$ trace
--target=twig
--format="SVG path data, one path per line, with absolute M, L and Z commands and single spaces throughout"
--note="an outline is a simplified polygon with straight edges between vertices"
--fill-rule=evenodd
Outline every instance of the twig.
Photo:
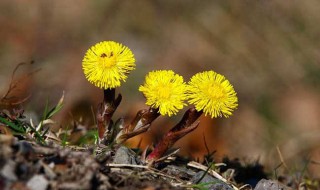
M 116 168 L 140 168 L 149 170 L 150 168 L 150 167 L 142 165 L 126 164 L 120 164 L 108 163 L 110 164 L 106 164 L 106 166 Z
M 25 75 L 19 79 L 18 78 L 15 82 L 14 79 L 15 75 L 20 66 L 27 64 L 31 64 L 30 65 L 34 63 L 32 60 L 30 63 L 26 63 L 24 62 L 20 63 L 15 67 L 11 76 L 11 80 L 9 86 L 9 87 L 6 93 L 1 97 L 0 102 L 1 103 L 5 105 L 16 105 L 20 104 L 24 102 L 28 99 L 29 99 L 31 95 L 30 94 L 28 95 L 24 98 L 16 102 L 10 103 L 4 102 L 7 101 L 8 99 L 12 99 L 14 97 L 8 97 L 11 92 L 15 89 L 20 82 L 21 81 L 28 77 L 29 77 L 35 73 L 40 71 L 42 69 L 37 69 Z
M 60 139 L 55 136 L 51 134 L 48 134 L 45 136 L 49 139 L 56 140 L 54 141 L 61 142 L 61 139 Z
M 149 170 L 145 172 L 149 172 L 153 174 L 154 174 L 168 178 L 176 180 L 180 182 L 181 183 L 185 182 L 183 181 L 178 178 L 177 177 L 162 173 L 162 172 L 153 168 L 149 168 Z
M 289 171 L 288 167 L 285 162 L 284 160 L 281 152 L 279 146 L 276 146 L 277 151 L 281 162 L 285 168 Z
M 178 178 L 177 177 L 162 173 L 162 172 L 154 168 L 147 166 L 142 165 L 128 164 L 118 164 L 110 163 L 105 165 L 113 168 L 139 168 L 147 170 L 147 171 L 157 175 L 162 176 L 168 178 L 170 178 L 180 182 L 181 183 L 183 183 L 183 181 Z
M 244 185 L 239 188 L 239 190 L 246 188 L 246 187 L 250 187 L 252 189 L 251 185 L 247 184 Z
M 11 79 L 8 91 L 7 90 L 6 94 L 3 95 L 2 99 L 5 99 L 11 91 L 13 89 L 16 87 L 16 83 L 13 83 L 14 76 L 19 67 L 25 64 L 27 64 L 23 62 L 21 63 L 20 63 L 15 67 L 11 76 Z
M 169 154 L 160 158 L 154 162 L 160 162 L 167 159 L 172 156 L 177 154 L 180 150 L 181 149 L 178 149 Z
M 187 165 L 191 167 L 205 171 L 206 171 L 207 169 L 209 174 L 218 179 L 226 183 L 231 185 L 234 188 L 232 189 L 238 190 L 238 188 L 232 184 L 230 183 L 224 178 L 216 172 L 214 170 L 210 169 L 208 170 L 208 169 L 208 167 L 196 162 L 192 161 L 187 164 Z
M 212 162 L 209 166 L 208 168 L 207 166 L 207 169 L 202 175 L 195 183 L 196 184 L 200 183 L 201 181 L 205 176 L 213 165 L 215 163 Z
M 205 147 L 207 151 L 208 156 L 210 153 L 210 151 L 208 147 L 204 133 L 203 134 L 203 138 Z

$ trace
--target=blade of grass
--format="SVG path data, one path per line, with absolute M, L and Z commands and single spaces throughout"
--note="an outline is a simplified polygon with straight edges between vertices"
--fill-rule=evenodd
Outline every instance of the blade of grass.
M 63 147 L 67 145 L 68 144 L 67 139 L 68 132 L 69 128 L 69 126 L 68 124 L 63 135 L 62 139 L 61 144 Z
M 203 174 L 196 182 L 196 184 L 199 184 L 200 182 L 205 176 L 211 168 L 213 166 L 214 162 L 211 162 L 209 166 L 205 172 Z
M 93 140 L 96 145 L 96 141 L 97 142 L 99 138 L 98 137 L 98 131 L 96 130 L 89 130 L 86 134 L 79 139 L 79 143 L 80 147 L 82 145 L 89 144 Z
M 61 110 L 63 106 L 64 92 L 63 94 L 56 106 L 51 109 L 46 115 L 46 119 L 49 119 L 50 118 Z
M 218 182 L 206 182 L 208 183 L 204 183 L 194 184 L 190 187 L 198 189 L 199 190 L 209 190 L 210 186 L 215 184 Z
M 26 133 L 26 129 L 21 126 L 15 124 L 9 121 L 2 117 L 0 117 L 0 122 L 1 122 L 6 125 L 13 130 L 19 133 L 25 134 Z
M 48 111 L 48 98 L 46 101 L 44 112 L 42 117 L 42 121 L 41 119 L 40 123 L 36 129 L 36 131 L 40 131 L 42 129 L 44 120 L 46 120 L 46 116 Z
M 35 138 L 38 142 L 42 144 L 46 144 L 45 140 L 44 139 L 41 135 L 35 128 L 30 125 L 30 124 L 27 123 L 25 124 L 27 127 L 28 128 L 34 133 L 35 137 Z
M 42 134 L 41 136 L 42 138 L 46 138 L 46 134 L 47 134 L 49 130 L 49 126 Z
M 40 123 L 37 128 L 37 131 L 41 130 L 43 128 L 44 122 L 45 121 L 49 119 L 61 110 L 63 106 L 64 94 L 64 90 L 62 96 L 59 100 L 56 106 L 55 106 L 51 109 L 50 110 L 48 109 L 49 105 L 48 100 L 46 102 L 45 111 L 44 109 L 43 117 Z

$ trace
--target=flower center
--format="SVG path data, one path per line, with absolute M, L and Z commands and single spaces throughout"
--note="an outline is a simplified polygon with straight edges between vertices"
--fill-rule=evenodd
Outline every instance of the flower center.
M 102 68 L 108 69 L 109 68 L 114 67 L 112 66 L 116 65 L 116 58 L 113 54 L 113 52 L 112 52 L 108 55 L 104 53 L 100 55 L 102 56 L 100 56 L 98 61 Z
M 206 88 L 204 89 L 203 90 L 207 96 L 211 98 L 212 99 L 219 99 L 223 97 L 224 97 L 225 93 L 224 94 L 224 90 L 220 84 L 214 83 L 212 84 L 205 85 Z
M 170 98 L 170 87 L 167 85 L 161 85 L 160 87 L 159 85 L 158 91 L 158 95 L 159 99 L 165 100 Z

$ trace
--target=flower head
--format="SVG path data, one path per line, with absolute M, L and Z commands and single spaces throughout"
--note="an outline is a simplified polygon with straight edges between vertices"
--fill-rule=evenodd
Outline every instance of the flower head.
M 186 100 L 186 93 L 185 95 L 187 85 L 185 83 L 182 76 L 176 74 L 171 70 L 161 70 L 149 72 L 145 79 L 145 83 L 139 87 L 139 91 L 141 91 L 147 99 L 146 104 L 154 108 L 158 108 L 161 115 L 170 115 L 175 114 L 185 105 L 184 100 Z
M 238 104 L 238 99 L 235 91 L 233 87 L 230 83 L 224 76 L 217 73 L 213 71 L 206 71 L 204 72 L 198 73 L 191 78 L 188 84 L 188 90 L 187 92 L 189 100 L 188 99 L 189 103 L 194 104 L 197 111 L 204 111 L 205 115 L 209 114 L 212 118 L 215 117 L 219 117 L 223 116 L 228 117 L 232 115 L 232 111 L 237 108 Z
M 121 82 L 126 80 L 129 71 L 134 70 L 135 66 L 135 59 L 133 54 L 130 49 L 123 45 L 119 43 L 111 41 L 103 41 L 91 47 L 86 53 L 83 59 L 82 64 L 83 70 L 87 80 L 99 88 L 108 89 L 114 88 L 120 86 Z

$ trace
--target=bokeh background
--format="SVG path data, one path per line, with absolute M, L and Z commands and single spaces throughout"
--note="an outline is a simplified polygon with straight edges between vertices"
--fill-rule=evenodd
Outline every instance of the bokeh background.
M 0 0 L 0 91 L 1 95 L 7 91 L 13 69 L 18 63 L 34 61 L 34 64 L 19 69 L 17 76 L 38 69 L 42 70 L 21 82 L 15 93 L 19 97 L 32 96 L 23 104 L 27 114 L 35 120 L 42 115 L 47 99 L 50 105 L 54 105 L 65 91 L 65 107 L 55 118 L 59 126 L 66 126 L 70 120 L 82 121 L 85 126 L 93 126 L 93 117 L 91 112 L 102 99 L 102 91 L 86 81 L 81 68 L 81 61 L 87 49 L 96 43 L 105 40 L 114 40 L 127 46 L 135 53 L 137 68 L 130 75 L 127 81 L 116 91 L 122 93 L 123 101 L 114 117 L 124 116 L 128 123 L 139 109 L 147 108 L 144 97 L 137 90 L 149 71 L 159 69 L 171 69 L 184 76 L 186 81 L 195 73 L 206 70 L 213 70 L 226 76 L 234 86 L 239 96 L 239 107 L 230 118 L 211 119 L 202 116 L 200 128 L 179 141 L 176 146 L 181 148 L 181 154 L 200 160 L 207 151 L 204 144 L 204 137 L 211 152 L 216 150 L 215 159 L 220 160 L 224 155 L 249 161 L 259 160 L 270 172 L 274 171 L 281 162 L 277 146 L 290 170 L 281 167 L 288 172 L 303 171 L 304 165 L 308 167 L 307 174 L 319 177 L 320 169 L 320 95 L 320 44 L 319 40 L 320 28 L 320 0 L 297 1 L 279 1 L 183 0 L 172 1 L 168 0 L 105 1 L 101 0 L 94 1 L 78 0 L 65 1 L 19 0 Z M 162 117 L 153 123 L 152 131 L 129 142 L 134 148 L 142 138 L 141 147 L 157 141 L 165 131 L 169 130 L 183 116 L 183 111 L 171 118 Z

